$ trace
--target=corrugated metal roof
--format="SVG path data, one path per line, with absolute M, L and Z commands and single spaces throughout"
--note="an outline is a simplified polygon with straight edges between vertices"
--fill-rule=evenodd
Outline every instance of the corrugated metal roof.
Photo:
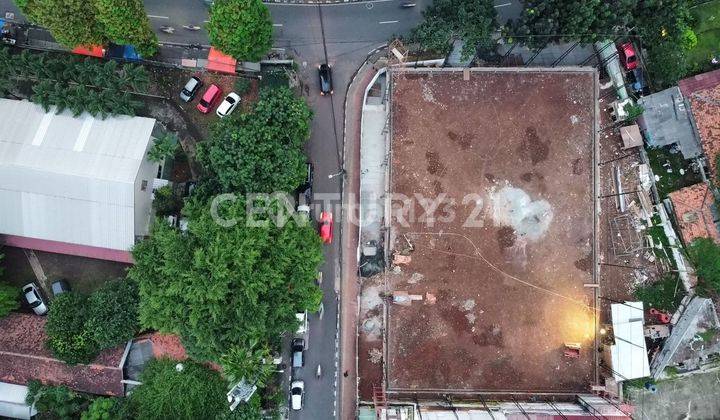
M 627 380 L 646 377 L 650 375 L 649 364 L 644 335 L 644 302 L 626 302 L 617 304 L 611 304 L 611 314 L 615 344 L 611 346 L 611 357 L 614 376 L 617 381 Z
M 134 244 L 134 183 L 142 161 L 145 157 L 155 123 L 155 119 L 123 116 L 104 119 L 94 118 L 88 114 L 75 118 L 68 112 L 58 115 L 44 112 L 40 106 L 26 101 L 0 99 L 0 233 L 113 249 L 127 250 Z

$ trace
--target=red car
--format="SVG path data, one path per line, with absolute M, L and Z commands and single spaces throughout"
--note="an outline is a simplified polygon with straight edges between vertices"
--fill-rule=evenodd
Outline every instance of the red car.
M 221 91 L 219 87 L 215 84 L 211 84 L 207 89 L 198 103 L 197 108 L 201 113 L 207 114 L 213 108 L 214 104 L 221 95 Z
M 319 234 L 323 243 L 328 244 L 332 243 L 333 235 L 333 218 L 332 213 L 324 211 L 320 214 L 319 225 Z
M 636 54 L 632 43 L 630 42 L 619 45 L 619 55 L 622 65 L 629 71 L 633 70 L 637 68 L 638 62 Z

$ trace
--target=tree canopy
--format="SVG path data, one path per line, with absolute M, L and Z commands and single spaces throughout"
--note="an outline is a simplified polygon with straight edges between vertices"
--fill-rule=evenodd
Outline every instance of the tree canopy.
M 183 208 L 189 219 L 188 232 L 181 232 L 160 220 L 155 223 L 151 237 L 136 246 L 132 252 L 136 263 L 129 271 L 129 276 L 138 282 L 140 295 L 140 320 L 143 327 L 156 329 L 162 332 L 179 334 L 189 354 L 196 359 L 216 361 L 236 347 L 247 349 L 264 345 L 280 335 L 297 327 L 295 312 L 318 308 L 322 291 L 313 283 L 322 257 L 319 237 L 311 225 L 290 220 L 282 226 L 272 223 L 262 227 L 247 226 L 248 222 L 269 221 L 271 211 L 258 210 L 250 220 L 247 216 L 245 199 L 238 198 L 218 205 L 216 216 L 210 203 L 191 201 Z M 216 221 L 218 217 L 226 221 L 237 221 L 232 227 L 223 227 Z M 276 201 L 262 203 L 274 209 L 280 208 Z
M 715 243 L 712 239 L 706 238 L 698 238 L 693 241 L 687 249 L 690 259 L 693 264 L 700 281 L 697 286 L 698 293 L 706 295 L 709 293 L 720 293 L 720 246 Z
M 239 60 L 248 61 L 259 61 L 270 49 L 272 45 L 272 23 L 268 9 L 261 0 L 216 0 L 211 8 L 210 21 L 207 27 L 211 44 L 222 52 Z
M 423 22 L 412 31 L 412 38 L 420 43 L 422 48 L 445 53 L 449 52 L 453 41 L 460 40 L 464 42 L 462 57 L 467 58 L 472 56 L 477 48 L 492 45 L 491 36 L 497 27 L 496 18 L 497 13 L 492 0 L 436 0 L 423 11 Z
M 187 360 L 182 362 L 182 369 L 176 369 L 178 362 L 168 359 L 155 359 L 148 362 L 140 376 L 141 385 L 135 388 L 130 397 L 130 404 L 136 418 L 145 419 L 172 419 L 181 420 L 216 419 L 225 411 L 229 411 L 225 396 L 227 390 L 226 383 L 222 378 L 219 373 L 200 364 Z
M 262 89 L 258 102 L 253 107 L 251 112 L 224 119 L 216 125 L 209 140 L 198 145 L 197 157 L 204 167 L 216 176 L 223 190 L 227 192 L 268 193 L 279 191 L 292 191 L 300 185 L 305 177 L 305 157 L 303 147 L 309 137 L 312 112 L 304 100 L 296 97 L 287 87 L 271 89 Z
M 78 46 L 103 45 L 110 41 L 119 44 L 130 44 L 136 46 L 142 55 L 148 56 L 153 55 L 157 49 L 157 39 L 152 31 L 141 0 L 16 0 L 17 5 L 29 20 L 50 30 L 56 41 L 70 48 Z

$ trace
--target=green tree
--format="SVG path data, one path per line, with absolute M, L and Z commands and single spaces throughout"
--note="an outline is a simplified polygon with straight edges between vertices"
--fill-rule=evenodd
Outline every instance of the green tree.
M 26 397 L 26 404 L 30 405 L 34 405 L 38 413 L 38 418 L 45 419 L 59 419 L 64 420 L 77 419 L 78 415 L 82 412 L 87 404 L 88 399 L 82 395 L 75 392 L 64 386 L 46 386 L 35 380 L 31 380 L 28 384 L 28 393 Z
M 292 191 L 300 185 L 305 177 L 305 157 L 303 147 L 309 136 L 312 113 L 305 101 L 294 96 L 289 88 L 262 89 L 259 101 L 255 104 L 251 112 L 242 114 L 235 118 L 225 118 L 216 125 L 209 140 L 198 145 L 198 160 L 209 170 L 216 175 L 224 190 L 232 192 L 267 193 L 278 191 Z
M 162 163 L 167 158 L 173 156 L 178 146 L 177 137 L 171 133 L 167 133 L 155 139 L 151 147 L 148 152 L 148 159 L 153 162 Z
M 97 19 L 103 26 L 106 36 L 114 42 L 118 44 L 127 44 L 136 46 L 138 51 L 142 56 L 147 57 L 153 56 L 157 51 L 157 38 L 152 30 L 150 23 L 141 0 L 94 0 L 97 8 Z
M 244 347 L 233 347 L 225 354 L 220 359 L 220 364 L 223 369 L 223 373 L 226 379 L 231 383 L 236 383 L 241 380 L 245 380 L 253 383 L 260 387 L 264 386 L 275 370 L 275 366 L 271 362 L 272 357 L 269 347 L 265 344 L 260 344 L 256 341 L 251 341 Z
M 19 308 L 20 305 L 19 300 L 19 290 L 17 287 L 7 284 L 3 282 L 0 282 L 0 318 L 4 318 L 6 316 L 11 312 Z
M 207 28 L 211 44 L 224 53 L 242 61 L 259 61 L 270 49 L 272 45 L 272 23 L 269 11 L 262 0 L 216 0 L 211 8 L 210 21 Z
M 80 417 L 81 420 L 120 420 L 124 418 L 122 414 L 122 407 L 124 403 L 119 398 L 108 398 L 98 397 L 88 406 L 87 410 L 82 413 Z
M 131 405 L 136 414 L 136 418 L 145 419 L 174 419 L 181 420 L 212 419 L 218 418 L 225 410 L 229 411 L 225 397 L 227 385 L 218 372 L 212 370 L 200 364 L 188 360 L 182 362 L 182 369 L 176 369 L 178 362 L 168 359 L 154 359 L 147 364 L 140 377 L 141 385 L 134 389 L 130 397 Z
M 256 392 L 249 400 L 247 403 L 242 403 L 233 411 L 224 411 L 219 418 L 222 420 L 255 420 L 265 418 L 280 418 L 280 416 L 272 417 L 263 416 L 260 395 Z
M 156 222 L 151 237 L 134 247 L 133 254 L 136 263 L 129 271 L 129 276 L 138 282 L 140 295 L 140 320 L 143 327 L 179 334 L 189 354 L 199 360 L 219 361 L 223 354 L 236 347 L 251 349 L 297 327 L 296 312 L 317 309 L 322 295 L 314 281 L 322 255 L 320 241 L 315 229 L 306 222 L 297 224 L 293 218 L 283 225 L 269 222 L 272 214 L 289 217 L 290 211 L 276 201 L 256 201 L 251 218 L 247 218 L 245 201 L 239 198 L 219 204 L 214 211 L 211 204 L 191 201 L 183 208 L 189 219 L 188 232 L 181 232 L 160 221 Z
M 50 30 L 54 38 L 60 43 L 70 48 L 82 45 L 90 45 L 103 44 L 107 41 L 102 24 L 96 19 L 97 9 L 94 1 L 82 0 L 19 0 L 15 2 L 26 17 L 31 21 Z
M 48 337 L 46 344 L 56 357 L 70 364 L 88 363 L 96 356 L 99 350 L 93 338 L 93 334 L 85 328 L 85 322 L 89 314 L 88 298 L 84 295 L 72 292 L 60 294 L 55 298 L 50 306 L 45 330 Z
M 687 250 L 698 276 L 699 280 L 696 290 L 700 294 L 706 295 L 710 293 L 716 293 L 720 292 L 720 247 L 712 239 L 706 238 L 698 238 L 691 243 Z
M 652 79 L 657 85 L 658 88 L 666 88 L 674 85 L 688 73 L 688 66 L 685 51 L 680 44 L 672 40 L 667 40 L 653 46 L 648 51 L 648 72 Z
M 136 284 L 132 280 L 116 279 L 105 283 L 89 297 L 89 313 L 84 329 L 88 331 L 96 345 L 101 349 L 110 348 L 122 344 L 133 338 L 139 329 L 138 312 L 138 293 Z
M 162 216 L 177 215 L 182 208 L 183 203 L 183 199 L 176 194 L 171 185 L 166 185 L 156 190 L 154 194 L 154 199 L 152 205 L 155 210 L 157 216 Z
M 453 41 L 460 40 L 464 42 L 462 53 L 463 58 L 471 57 L 477 48 L 490 49 L 494 43 L 491 38 L 497 27 L 496 17 L 497 13 L 492 0 L 436 0 L 423 11 L 423 22 L 412 30 L 412 39 L 418 41 L 423 49 L 432 50 L 444 53 L 449 52 Z

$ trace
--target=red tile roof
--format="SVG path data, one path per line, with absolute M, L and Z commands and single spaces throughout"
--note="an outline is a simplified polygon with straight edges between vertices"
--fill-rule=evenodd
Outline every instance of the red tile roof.
M 702 145 L 712 174 L 717 176 L 718 170 L 716 163 L 716 158 L 720 153 L 720 69 L 680 81 L 679 86 L 684 96 L 689 100 L 693 116 L 696 123 Z
M 91 364 L 71 366 L 54 358 L 50 351 L 45 346 L 46 337 L 44 329 L 47 318 L 29 314 L 13 313 L 0 320 L 0 381 L 17 384 L 25 385 L 31 380 L 38 380 L 46 384 L 64 385 L 81 392 L 103 395 L 116 396 L 124 395 L 123 372 L 119 366 L 124 352 L 124 346 L 103 351 Z
M 684 243 L 688 244 L 697 238 L 712 238 L 716 243 L 720 243 L 720 235 L 714 221 L 710 206 L 713 202 L 713 196 L 707 185 L 708 184 L 700 183 L 676 191 L 669 194 L 675 213 Z
M 687 78 L 682 80 L 677 83 L 684 97 L 688 97 L 693 93 L 700 90 L 708 89 L 720 84 L 720 69 L 700 74 L 689 78 Z

